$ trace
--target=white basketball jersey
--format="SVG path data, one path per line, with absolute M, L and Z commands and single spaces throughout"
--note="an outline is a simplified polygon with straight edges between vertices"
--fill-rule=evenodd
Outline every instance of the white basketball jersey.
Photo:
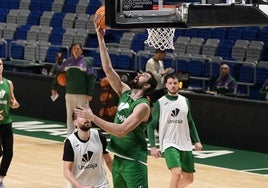
M 73 149 L 74 153 L 74 161 L 73 165 L 72 172 L 79 182 L 84 185 L 88 185 L 95 186 L 95 188 L 109 188 L 109 184 L 107 179 L 106 177 L 106 173 L 103 161 L 103 149 L 101 141 L 99 135 L 98 131 L 94 129 L 90 129 L 90 139 L 86 142 L 85 143 L 80 141 L 74 134 L 72 134 L 67 138 L 69 139 Z M 67 188 L 73 188 L 73 186 L 68 182 Z
M 159 125 L 159 133 L 160 149 L 163 153 L 165 149 L 169 147 L 173 147 L 178 149 L 182 151 L 192 151 L 192 144 L 190 136 L 190 132 L 188 122 L 187 116 L 188 114 L 188 106 L 185 97 L 178 95 L 178 99 L 174 101 L 172 101 L 168 99 L 164 96 L 159 99 L 160 108 Z

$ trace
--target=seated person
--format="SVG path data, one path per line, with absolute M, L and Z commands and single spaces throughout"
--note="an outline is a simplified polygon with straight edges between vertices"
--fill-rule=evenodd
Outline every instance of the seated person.
M 220 77 L 216 80 L 213 88 L 212 89 L 212 94 L 226 95 L 227 94 L 235 94 L 237 90 L 237 84 L 235 78 L 233 78 L 230 74 L 230 67 L 226 64 L 222 64 L 220 70 Z
M 262 86 L 260 90 L 260 99 L 264 101 L 268 101 L 268 79 L 266 79 L 266 80 Z

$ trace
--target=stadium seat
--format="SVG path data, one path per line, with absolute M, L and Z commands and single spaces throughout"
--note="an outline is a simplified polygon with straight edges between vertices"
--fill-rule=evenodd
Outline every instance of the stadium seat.
M 54 0 L 51 6 L 51 11 L 56 13 L 57 12 L 62 12 L 63 10 L 64 5 L 65 1 L 66 0 Z
M 61 45 L 62 38 L 63 34 L 65 31 L 66 30 L 61 27 L 54 27 L 51 33 L 50 39 L 50 43 L 53 45 Z
M 176 59 L 175 66 L 176 64 L 176 69 L 178 72 L 187 73 L 188 73 L 188 66 L 190 59 L 182 59 L 178 57 Z
M 11 9 L 19 9 L 19 1 L 21 0 L 9 0 L 7 1 L 8 3 L 8 8 Z
M 37 60 L 37 45 L 35 41 L 27 41 L 27 42 L 24 48 L 25 48 L 24 51 L 24 55 L 23 59 L 29 61 L 36 62 Z
M 254 26 L 250 26 L 252 27 L 247 27 L 243 30 L 242 37 L 243 40 L 249 40 L 249 41 L 253 40 L 257 40 L 257 37 L 260 30 L 260 27 Z
M 231 57 L 235 60 L 240 61 L 244 61 L 245 59 L 246 54 L 249 43 L 249 41 L 247 40 L 239 40 L 241 39 L 237 40 L 236 39 L 235 43 L 232 48 L 232 52 Z
M 47 43 L 48 41 L 49 43 L 50 36 L 53 29 L 52 27 L 48 26 L 40 26 L 40 31 L 38 35 L 38 41 L 42 43 L 43 42 Z
M 17 40 L 15 41 L 11 41 L 9 45 L 10 51 L 10 58 L 11 60 L 16 59 L 23 59 L 24 52 L 24 48 L 26 44 L 26 41 L 24 40 Z
M 84 47 L 87 41 L 88 34 L 88 30 L 84 29 L 76 29 L 76 34 L 74 35 L 73 42 L 77 42 L 82 44 Z
M 3 36 L 4 39 L 8 39 L 12 40 L 14 37 L 16 32 L 17 26 L 17 24 L 13 23 L 8 23 L 7 21 L 6 27 L 4 31 Z
M 31 11 L 28 17 L 27 24 L 30 25 L 39 25 L 40 21 L 40 19 L 42 12 L 39 10 L 31 10 Z
M 54 28 L 58 27 L 62 27 L 62 21 L 65 15 L 65 14 L 60 12 L 56 12 L 52 15 L 54 16 L 52 17 L 50 22 L 50 26 Z
M 30 26 L 32 27 L 28 30 L 27 36 L 26 40 L 27 38 L 27 41 L 37 41 L 38 40 L 38 36 L 40 31 L 40 26 L 32 25 L 34 26 Z
M 133 39 L 131 45 L 131 49 L 136 52 L 141 51 L 139 50 L 144 50 L 144 42 L 147 38 L 147 34 L 143 33 L 137 33 Z
M 39 25 L 44 26 L 50 26 L 51 21 L 54 14 L 54 12 L 48 11 L 44 11 L 42 14 L 41 18 L 40 16 L 40 21 Z
M 4 31 L 6 27 L 6 23 L 0 22 L 0 38 L 3 38 Z
M 242 39 L 242 35 L 244 30 L 244 27 L 233 27 L 229 29 L 227 34 L 227 38 L 226 39 L 230 40 L 234 40 L 234 41 Z
M 30 28 L 30 25 L 22 25 L 18 27 L 17 30 L 17 31 L 14 38 L 16 40 L 26 40 L 27 38 L 27 34 Z
M 73 28 L 74 26 L 75 21 L 76 17 L 76 14 L 68 12 L 67 12 L 64 17 L 62 23 L 62 27 L 65 28 Z
M 31 0 L 21 0 L 19 3 L 19 9 L 22 10 L 22 9 L 25 10 L 29 10 L 30 8 Z
M 87 13 L 87 9 L 89 4 L 89 0 L 80 0 L 76 5 L 75 13 L 78 14 L 86 14 Z
M 175 47 L 174 52 L 178 55 L 184 55 L 186 54 L 186 50 L 189 42 L 190 42 L 190 37 L 181 36 L 180 35 L 174 43 L 174 49 Z
M 187 46 L 186 53 L 187 55 L 194 56 L 199 56 L 201 53 L 202 48 L 204 43 L 204 39 L 202 38 L 194 38 L 196 37 L 192 38 L 191 37 L 190 41 Z
M 219 39 L 214 39 L 210 38 L 208 39 L 207 39 L 204 45 L 203 45 L 201 54 L 204 55 L 206 56 L 204 57 L 214 57 L 218 48 L 220 41 Z
M 28 18 L 30 14 L 30 10 L 19 10 L 19 12 L 17 16 L 17 20 L 16 18 L 17 24 L 18 26 L 22 25 L 26 25 L 28 21 Z
M 220 40 L 221 41 L 225 40 L 226 38 L 226 34 L 227 36 L 228 29 L 223 27 L 224 28 L 214 28 L 212 29 L 211 38 L 215 38 Z
M 189 76 L 200 77 L 204 75 L 202 75 L 204 71 L 204 69 L 203 71 L 204 67 L 204 61 L 202 60 L 195 59 L 191 59 L 188 64 L 188 70 Z
M 17 16 L 19 12 L 19 10 L 17 9 L 10 9 L 8 14 L 7 15 L 6 19 L 6 23 L 15 23 L 16 25 L 17 21 Z
M 238 71 L 238 77 L 237 81 L 240 82 L 242 82 L 246 84 L 255 84 L 255 78 L 254 78 L 256 73 L 254 69 L 257 69 L 253 66 L 249 65 L 244 65 L 240 67 Z
M 261 41 L 256 41 L 254 40 L 250 42 L 246 52 L 245 59 L 245 61 L 250 62 L 255 62 L 256 64 L 261 60 L 263 49 L 264 43 Z
M 62 38 L 61 44 L 64 46 L 70 47 L 73 42 L 74 37 L 76 34 L 76 29 L 72 28 L 66 28 L 65 33 L 63 33 Z
M 87 29 L 87 25 L 89 21 L 90 17 L 88 14 L 84 14 L 80 13 L 75 21 L 75 28 L 83 29 Z
M 223 59 L 227 59 L 228 60 L 232 59 L 231 55 L 233 43 L 233 40 L 225 40 L 221 41 L 218 47 L 216 52 L 216 56 L 219 56 L 223 58 Z
M 5 23 L 6 21 L 7 15 L 9 11 L 9 9 L 5 8 L 0 8 L 0 23 Z

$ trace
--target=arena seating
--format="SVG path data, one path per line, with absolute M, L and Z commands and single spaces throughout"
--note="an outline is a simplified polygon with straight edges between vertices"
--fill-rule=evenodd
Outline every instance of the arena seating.
M 69 48 L 72 42 L 81 42 L 85 48 L 90 48 L 90 53 L 85 51 L 85 54 L 94 57 L 94 66 L 100 67 L 100 63 L 98 51 L 98 45 L 93 24 L 93 15 L 98 7 L 102 5 L 103 1 L 99 0 L 49 0 L 45 1 L 35 0 L 0 0 L 1 5 L 0 12 L 0 48 L 1 50 L 0 57 L 6 60 L 31 60 L 30 55 L 34 56 L 37 63 L 54 63 L 54 56 L 57 51 L 61 51 L 65 53 L 66 58 L 70 55 Z M 196 28 L 178 28 L 175 30 L 174 45 L 175 49 L 168 52 L 165 62 L 166 67 L 170 66 L 175 67 L 177 71 L 190 73 L 190 82 L 203 88 L 219 76 L 219 64 L 226 63 L 231 66 L 231 72 L 241 85 L 250 89 L 241 91 L 249 94 L 251 98 L 258 99 L 256 92 L 267 77 L 268 67 L 264 66 L 259 62 L 264 62 L 268 61 L 268 27 L 263 27 L 251 26 L 246 27 Z M 116 47 L 118 51 L 116 52 L 109 50 L 114 67 L 128 71 L 144 70 L 145 66 L 146 60 L 152 56 L 154 49 L 143 43 L 147 37 L 147 33 L 146 29 L 133 30 L 113 30 L 111 29 L 106 31 L 105 39 L 109 47 Z M 128 52 L 122 53 L 122 49 L 128 49 Z M 253 69 L 249 64 L 254 62 Z M 247 44 L 241 44 L 241 41 L 247 42 Z

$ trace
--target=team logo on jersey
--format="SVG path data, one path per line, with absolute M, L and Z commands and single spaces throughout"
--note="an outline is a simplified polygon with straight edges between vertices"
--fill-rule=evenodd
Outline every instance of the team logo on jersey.
M 180 109 L 176 108 L 173 110 L 172 109 L 171 116 L 173 117 L 177 116 L 179 113 Z
M 86 151 L 88 152 L 84 154 L 80 165 L 78 165 L 78 167 L 81 171 L 81 169 L 86 169 L 90 168 L 94 169 L 98 166 L 97 165 L 96 163 L 89 163 L 92 157 L 93 153 L 92 151 Z
M 180 109 L 176 108 L 172 110 L 171 115 L 172 118 L 168 120 L 168 123 L 174 124 L 175 122 L 175 124 L 179 123 L 179 124 L 183 123 L 183 120 L 176 118 L 178 115 L 180 111 Z
M 1 90 L 0 93 L 0 99 L 3 99 L 6 93 L 6 91 L 5 90 Z M 0 104 L 5 104 L 6 105 L 7 104 L 7 100 L 0 100 Z
M 1 90 L 0 93 L 0 98 L 3 98 L 5 95 L 6 91 L 5 90 Z
M 127 103 L 121 102 L 118 106 L 118 111 L 120 111 L 124 109 L 128 109 L 129 108 L 129 104 Z

